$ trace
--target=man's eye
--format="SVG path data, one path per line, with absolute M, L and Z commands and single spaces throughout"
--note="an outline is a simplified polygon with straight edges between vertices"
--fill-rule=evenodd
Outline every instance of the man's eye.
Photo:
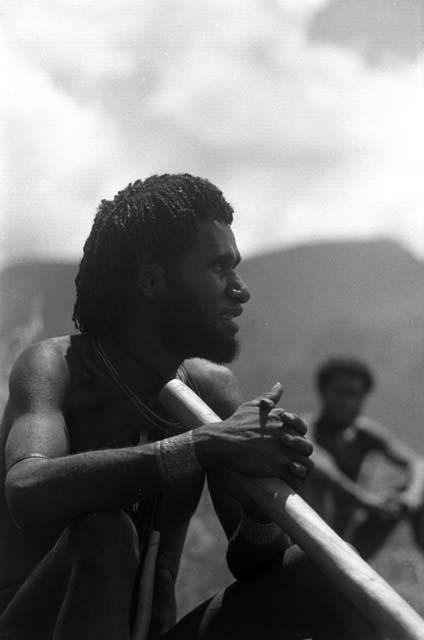
M 220 273 L 224 271 L 225 267 L 224 263 L 220 261 L 213 263 L 213 268 L 216 272 Z

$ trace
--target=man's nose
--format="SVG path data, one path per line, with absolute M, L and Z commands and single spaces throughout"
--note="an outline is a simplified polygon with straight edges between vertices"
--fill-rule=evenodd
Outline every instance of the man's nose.
M 237 300 L 241 304 L 246 304 L 250 299 L 251 295 L 248 287 L 244 281 L 240 276 L 236 276 L 238 277 L 230 284 L 229 289 L 229 295 L 233 298 Z

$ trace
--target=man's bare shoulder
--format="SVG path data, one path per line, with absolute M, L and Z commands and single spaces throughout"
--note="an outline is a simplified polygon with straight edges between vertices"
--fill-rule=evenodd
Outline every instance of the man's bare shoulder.
M 383 425 L 379 422 L 369 417 L 364 415 L 360 415 L 355 422 L 355 427 L 359 435 L 379 440 L 385 440 L 389 438 L 389 434 Z
M 42 398 L 47 396 L 51 398 L 54 396 L 59 397 L 63 395 L 68 382 L 69 375 L 65 357 L 70 347 L 71 340 L 69 335 L 55 338 L 51 338 L 31 345 L 20 354 L 11 370 L 9 383 L 11 400 L 15 404 L 22 405 L 36 397 Z
M 237 378 L 229 368 L 200 358 L 194 358 L 184 361 L 184 366 L 195 387 L 199 394 L 210 407 L 223 418 L 227 417 L 233 413 L 242 402 L 242 396 Z
M 184 361 L 184 365 L 190 376 L 194 378 L 197 382 L 207 384 L 226 384 L 231 383 L 238 384 L 237 379 L 233 372 L 228 367 L 200 358 L 192 358 Z

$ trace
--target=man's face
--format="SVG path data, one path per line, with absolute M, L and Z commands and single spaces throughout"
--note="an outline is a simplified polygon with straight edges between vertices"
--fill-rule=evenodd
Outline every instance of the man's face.
M 340 374 L 330 379 L 321 392 L 321 396 L 323 407 L 328 418 L 340 425 L 341 428 L 349 426 L 357 417 L 360 413 L 366 396 L 363 380 L 356 375 Z
M 202 357 L 217 362 L 231 362 L 238 353 L 238 343 L 236 336 L 239 328 L 235 319 L 241 314 L 243 304 L 249 300 L 250 294 L 246 286 L 236 272 L 240 257 L 232 230 L 228 225 L 215 221 L 201 221 L 198 225 L 196 242 L 174 271 L 167 274 L 168 295 L 161 313 L 163 343 L 167 349 L 184 357 Z

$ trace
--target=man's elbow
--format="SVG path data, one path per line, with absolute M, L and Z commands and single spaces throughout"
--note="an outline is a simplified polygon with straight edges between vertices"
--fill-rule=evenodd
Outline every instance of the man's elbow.
M 5 485 L 6 498 L 10 515 L 18 528 L 23 530 L 41 525 L 41 511 L 39 507 L 39 488 L 36 476 L 27 468 L 21 468 L 17 465 L 7 473 Z

